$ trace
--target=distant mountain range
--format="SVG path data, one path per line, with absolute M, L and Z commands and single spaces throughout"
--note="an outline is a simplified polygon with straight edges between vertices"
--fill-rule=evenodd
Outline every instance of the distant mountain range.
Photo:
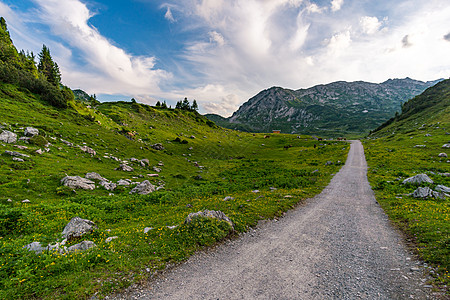
M 376 128 L 384 122 L 394 116 L 396 112 L 401 110 L 402 104 L 442 80 L 424 82 L 406 78 L 404 79 L 391 79 L 379 84 L 360 81 L 354 82 L 347 82 L 341 81 L 323 85 L 319 85 L 306 89 L 292 90 L 279 87 L 273 87 L 262 91 L 243 104 L 231 117 L 227 118 L 212 114 L 207 114 L 206 117 L 223 127 L 245 131 L 258 132 L 272 132 L 272 130 L 280 130 L 285 133 L 317 134 L 327 136 L 354 135 L 363 135 Z

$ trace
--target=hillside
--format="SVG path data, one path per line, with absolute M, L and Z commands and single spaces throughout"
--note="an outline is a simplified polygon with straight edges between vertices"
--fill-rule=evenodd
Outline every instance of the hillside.
M 438 268 L 431 273 L 446 292 L 450 279 L 448 273 L 450 269 L 450 224 L 449 220 L 450 212 L 450 205 L 449 196 L 445 196 L 442 192 L 449 194 L 450 184 L 450 80 L 445 80 L 428 89 L 421 94 L 406 102 L 402 107 L 402 113 L 393 118 L 374 131 L 364 142 L 366 158 L 369 168 L 368 177 L 378 201 L 393 222 L 406 233 L 410 242 L 414 243 L 416 253 L 428 264 Z M 419 174 L 425 174 L 430 178 L 431 182 L 418 184 L 403 184 L 403 180 Z M 413 194 L 419 188 L 433 190 L 432 195 L 422 196 Z
M 286 133 L 296 133 L 315 134 L 334 137 L 344 135 L 364 135 L 393 116 L 395 112 L 400 110 L 402 104 L 407 100 L 422 92 L 439 81 L 423 82 L 406 78 L 404 79 L 391 79 L 380 84 L 364 82 L 336 82 L 325 85 L 319 85 L 308 89 L 292 90 L 276 87 L 262 91 L 242 105 L 230 118 L 220 119 L 214 116 L 211 120 L 218 120 L 222 126 L 246 131 L 261 132 L 270 132 L 275 129 L 280 129 Z

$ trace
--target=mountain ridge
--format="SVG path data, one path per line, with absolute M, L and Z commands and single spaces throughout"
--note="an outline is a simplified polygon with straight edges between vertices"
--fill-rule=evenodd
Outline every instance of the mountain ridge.
M 424 82 L 408 78 L 401 79 L 389 79 L 379 84 L 361 81 L 350 82 L 340 81 L 317 85 L 310 88 L 293 90 L 275 86 L 264 90 L 260 92 L 241 105 L 229 118 L 220 118 L 210 114 L 206 116 L 221 126 L 245 131 L 270 132 L 274 129 L 280 129 L 286 133 L 318 134 L 336 136 L 348 134 L 357 135 L 363 135 L 374 129 L 394 115 L 396 111 L 401 110 L 401 105 L 409 99 L 419 94 L 442 79 Z

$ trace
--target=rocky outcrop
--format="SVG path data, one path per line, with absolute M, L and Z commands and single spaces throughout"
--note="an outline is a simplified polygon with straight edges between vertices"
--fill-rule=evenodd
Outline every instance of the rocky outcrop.
M 444 193 L 434 191 L 428 187 L 418 187 L 412 194 L 412 196 L 415 198 L 429 198 L 444 199 L 445 197 Z
M 61 178 L 61 183 L 65 186 L 67 186 L 74 189 L 80 189 L 91 190 L 95 189 L 95 182 L 79 176 L 67 176 L 62 179 Z
M 156 150 L 160 151 L 165 149 L 161 143 L 157 143 L 150 146 L 152 147 L 152 148 Z
M 94 156 L 96 155 L 96 151 L 93 149 L 89 147 L 85 146 L 81 146 L 80 149 L 84 152 L 85 152 Z
M 113 191 L 117 186 L 117 184 L 109 181 L 101 181 L 99 184 L 107 190 L 109 191 Z
M 92 221 L 78 217 L 73 217 L 70 221 L 65 227 L 62 233 L 63 238 L 65 238 L 69 240 L 81 237 L 85 234 L 89 233 L 98 228 L 93 221 Z
M 450 187 L 449 187 L 442 185 L 437 185 L 435 189 L 436 191 L 441 192 L 447 193 L 450 194 Z
M 83 241 L 79 243 L 69 247 L 67 250 L 69 251 L 67 252 L 83 251 L 87 250 L 93 247 L 96 247 L 96 245 L 94 242 L 90 241 Z
M 428 183 L 433 184 L 434 182 L 425 174 L 419 174 L 412 177 L 408 178 L 403 181 L 403 184 L 408 184 L 419 185 L 423 183 Z
M 9 151 L 7 149 L 4 153 L 11 156 L 18 157 L 29 157 L 29 155 L 24 154 L 14 151 Z
M 147 180 L 145 180 L 137 185 L 137 186 L 130 191 L 130 194 L 137 193 L 143 195 L 145 195 L 154 192 L 156 189 L 157 188 L 153 185 Z
M 11 131 L 3 130 L 0 134 L 0 141 L 2 141 L 6 143 L 16 143 L 17 139 L 17 135 Z
M 131 172 L 135 170 L 130 166 L 129 166 L 126 164 L 120 164 L 118 168 L 114 169 L 117 170 L 129 172 Z
M 88 172 L 90 173 L 86 173 L 85 177 L 86 179 L 102 181 L 108 181 L 107 179 L 103 177 L 99 174 L 95 172 Z
M 223 221 L 227 222 L 234 229 L 234 225 L 232 221 L 221 211 L 207 210 L 203 210 L 205 211 L 200 211 L 195 213 L 191 213 L 187 216 L 185 220 L 185 224 L 189 224 L 193 219 L 198 218 L 214 218 Z

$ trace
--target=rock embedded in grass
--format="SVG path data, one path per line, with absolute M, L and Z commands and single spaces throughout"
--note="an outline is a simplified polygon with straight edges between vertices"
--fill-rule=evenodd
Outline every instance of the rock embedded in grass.
M 81 176 L 67 176 L 62 179 L 61 180 L 61 184 L 62 184 L 71 188 L 77 189 L 94 190 L 95 188 L 95 182 L 92 181 L 88 179 L 80 177 Z
M 69 240 L 83 236 L 85 234 L 89 233 L 98 228 L 93 221 L 87 220 L 88 219 L 83 219 L 77 216 L 77 217 L 72 218 L 68 224 L 65 227 L 62 233 L 63 238 L 65 238 Z
M 419 185 L 423 183 L 429 183 L 433 184 L 434 182 L 425 174 L 419 174 L 408 178 L 403 181 L 403 184 L 412 184 Z
M 84 251 L 89 249 L 93 247 L 96 247 L 96 245 L 94 242 L 90 241 L 83 241 L 79 243 L 69 247 L 67 250 L 70 252 L 79 251 Z
M 202 218 L 213 218 L 227 222 L 234 230 L 234 223 L 230 220 L 228 216 L 227 216 L 221 211 L 207 210 L 203 210 L 205 211 L 201 211 L 194 213 L 190 213 L 186 218 L 184 222 L 185 224 L 189 224 L 194 218 L 204 217 Z
M 445 199 L 445 197 L 444 193 L 434 191 L 428 187 L 418 187 L 411 195 L 415 198 L 428 198 Z
M 86 179 L 102 181 L 108 181 L 107 179 L 103 177 L 99 174 L 95 172 L 88 172 L 90 173 L 86 173 L 85 177 Z
M 130 191 L 130 194 L 137 193 L 142 195 L 146 195 L 155 191 L 156 189 L 157 188 L 153 185 L 147 180 L 144 181 L 140 183 Z
M 28 137 L 32 137 L 36 135 L 39 135 L 39 130 L 33 127 L 26 127 L 25 132 L 24 130 L 24 135 Z
M 16 143 L 17 139 L 17 135 L 11 131 L 3 130 L 0 135 L 0 141 L 2 141 L 6 143 Z
M 442 158 L 446 158 L 449 156 L 445 153 L 441 153 L 437 156 Z
M 446 193 L 450 193 L 450 187 L 449 187 L 442 185 L 437 185 L 435 189 L 437 191 Z
M 450 143 L 446 144 L 445 144 L 441 147 L 444 148 L 450 148 Z
M 135 171 L 134 170 L 132 167 L 125 164 L 120 164 L 118 168 L 114 169 L 117 170 L 129 172 Z

